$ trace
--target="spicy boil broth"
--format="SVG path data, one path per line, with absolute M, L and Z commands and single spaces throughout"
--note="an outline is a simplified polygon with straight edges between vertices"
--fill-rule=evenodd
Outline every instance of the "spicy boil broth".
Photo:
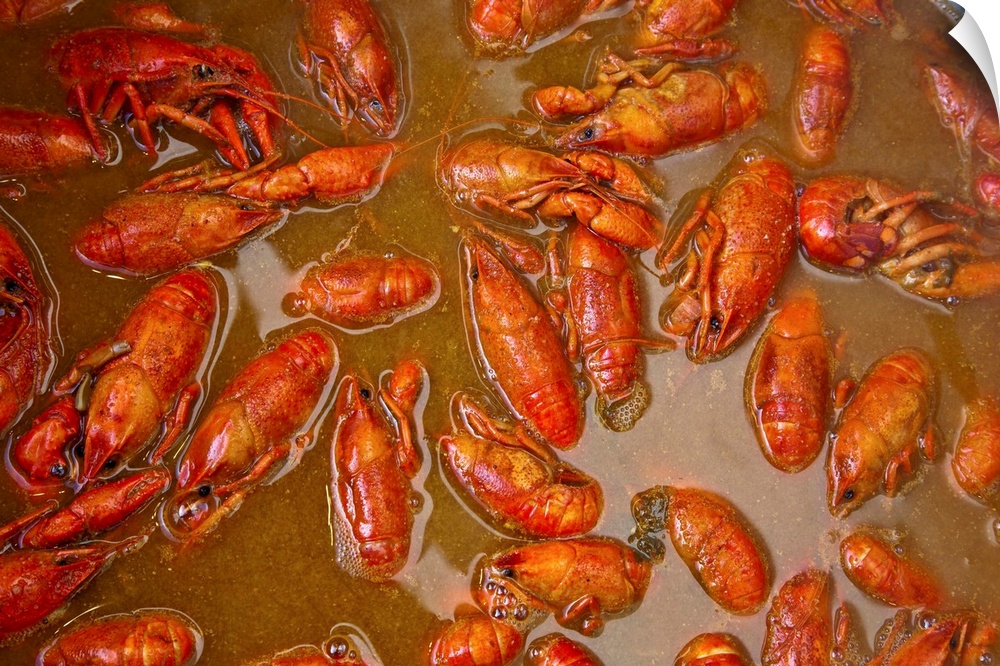
M 565 39 L 510 60 L 475 59 L 466 39 L 460 0 L 372 1 L 404 58 L 405 116 L 397 139 L 409 146 L 380 192 L 366 203 L 325 210 L 307 204 L 276 228 L 211 261 L 222 293 L 223 315 L 195 418 L 240 367 L 288 328 L 311 323 L 286 317 L 279 303 L 307 267 L 350 237 L 350 249 L 382 252 L 394 244 L 436 263 L 443 277 L 441 297 L 432 309 L 386 328 L 357 332 L 335 331 L 343 370 L 376 378 L 406 355 L 424 362 L 431 378 L 420 435 L 426 459 L 420 478 L 425 498 L 417 519 L 410 563 L 391 583 L 373 584 L 346 576 L 334 562 L 329 499 L 329 431 L 322 432 L 299 466 L 269 486 L 260 487 L 202 543 L 183 552 L 157 529 L 145 547 L 119 559 L 74 599 L 56 627 L 81 614 L 106 615 L 147 607 L 170 607 L 190 615 L 205 632 L 204 664 L 227 666 L 302 644 L 321 644 L 336 624 L 347 623 L 368 637 L 384 664 L 419 664 L 432 631 L 462 603 L 470 602 L 470 574 L 479 556 L 512 545 L 469 511 L 444 478 L 435 439 L 450 428 L 449 402 L 458 389 L 489 390 L 469 352 L 460 286 L 458 215 L 434 183 L 434 160 L 442 131 L 457 126 L 451 141 L 471 130 L 502 127 L 495 118 L 534 119 L 524 106 L 526 92 L 545 84 L 585 85 L 604 46 L 623 44 L 624 17 L 586 24 L 591 40 Z M 761 455 L 743 407 L 743 383 L 749 356 L 761 325 L 725 360 L 694 367 L 681 351 L 649 355 L 645 366 L 653 403 L 632 431 L 614 434 L 597 423 L 589 396 L 584 439 L 564 458 L 600 479 L 607 505 L 597 533 L 624 539 L 631 530 L 631 495 L 656 483 L 692 486 L 719 492 L 735 504 L 761 537 L 775 576 L 772 590 L 809 565 L 833 570 L 836 600 L 847 600 L 859 612 L 866 643 L 894 610 L 869 601 L 844 578 L 836 558 L 840 537 L 863 523 L 896 530 L 942 579 L 956 607 L 973 607 L 1000 618 L 1000 557 L 988 510 L 960 494 L 948 465 L 967 401 L 980 394 L 1000 394 L 1000 323 L 996 298 L 962 304 L 953 310 L 909 296 L 883 278 L 856 279 L 826 274 L 797 255 L 775 298 L 777 302 L 802 285 L 817 289 L 829 330 L 846 338 L 837 376 L 859 376 L 872 361 L 903 345 L 919 346 L 931 355 L 940 371 L 938 425 L 945 453 L 906 494 L 892 501 L 878 496 L 844 521 L 832 518 L 826 507 L 823 459 L 796 476 L 775 471 Z M 143 155 L 117 125 L 124 146 L 116 166 L 83 168 L 32 186 L 24 200 L 0 204 L 16 231 L 31 238 L 38 275 L 54 295 L 59 377 L 77 352 L 110 334 L 152 282 L 108 277 L 83 266 L 68 249 L 71 235 L 109 203 L 148 177 L 150 170 L 188 165 L 203 159 L 212 146 L 178 128 L 158 132 L 163 151 L 156 159 Z M 792 164 L 800 182 L 812 174 L 848 171 L 893 178 L 907 185 L 961 194 L 964 184 L 956 142 L 922 94 L 916 60 L 926 52 L 921 34 L 943 35 L 950 25 L 928 2 L 896 0 L 902 20 L 894 30 L 876 29 L 849 37 L 858 82 L 856 106 L 832 164 L 810 173 Z M 740 59 L 761 64 L 768 82 L 771 108 L 760 122 L 724 142 L 650 162 L 666 220 L 686 192 L 711 182 L 743 141 L 760 135 L 790 155 L 788 99 L 801 38 L 811 20 L 785 0 L 742 0 L 735 10 Z M 632 616 L 609 621 L 602 636 L 585 642 L 608 664 L 668 664 L 683 644 L 701 631 L 730 631 L 758 656 L 767 610 L 750 617 L 732 617 L 714 605 L 669 547 L 642 604 Z M 179 0 L 172 5 L 182 17 L 218 26 L 222 39 L 258 54 L 287 94 L 315 100 L 312 85 L 296 73 L 294 49 L 298 12 L 295 3 L 256 1 L 202 3 Z M 110 22 L 110 3 L 85 0 L 70 15 L 6 33 L 0 48 L 5 77 L 0 103 L 61 111 L 66 95 L 43 65 L 48 47 L 61 33 Z M 297 124 L 328 145 L 343 144 L 345 135 L 326 115 L 294 100 L 284 106 Z M 54 631 L 49 627 L 0 654 L 4 664 L 28 664 Z M 649 270 L 640 270 L 649 332 L 656 335 L 656 312 L 666 293 Z M 18 516 L 29 505 L 12 480 L 0 478 L 0 520 Z M 287 151 L 295 158 L 317 148 L 292 130 Z M 152 509 L 126 529 L 158 520 Z M 533 636 L 560 629 L 551 618 Z M 639 257 L 650 268 L 652 251 Z M 22 432 L 31 410 L 13 432 Z

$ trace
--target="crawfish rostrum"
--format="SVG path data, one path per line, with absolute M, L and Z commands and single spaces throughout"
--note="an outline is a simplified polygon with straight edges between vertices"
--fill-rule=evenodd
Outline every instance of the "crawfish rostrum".
M 988 87 L 946 35 L 951 26 L 928 5 L 877 0 L 434 0 L 298 0 L 288 3 L 119 0 L 12 0 L 0 8 L 0 58 L 9 64 L 0 117 L 0 421 L 8 479 L 0 479 L 0 663 L 192 666 L 201 659 L 222 666 L 446 665 L 753 664 L 755 631 L 761 664 L 991 664 L 999 658 L 1000 414 L 996 300 L 1000 295 L 1000 124 Z M 852 622 L 856 605 L 869 629 L 900 608 L 867 645 Z

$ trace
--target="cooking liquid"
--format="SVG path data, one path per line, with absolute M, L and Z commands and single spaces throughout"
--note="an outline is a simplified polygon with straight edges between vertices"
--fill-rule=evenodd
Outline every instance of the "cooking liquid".
M 329 514 L 329 432 L 322 432 L 299 466 L 271 485 L 259 488 L 202 543 L 183 552 L 157 530 L 143 549 L 119 559 L 71 602 L 65 615 L 17 646 L 0 651 L 4 664 L 29 664 L 56 627 L 81 614 L 107 615 L 147 607 L 171 607 L 192 616 L 205 633 L 204 665 L 228 666 L 303 644 L 322 644 L 337 623 L 349 623 L 366 634 L 385 665 L 422 663 L 431 633 L 461 603 L 470 602 L 470 573 L 479 557 L 513 544 L 471 513 L 443 479 L 435 438 L 449 429 L 450 396 L 462 389 L 490 390 L 471 356 L 464 329 L 458 248 L 460 214 L 438 193 L 434 173 L 440 132 L 457 126 L 452 141 L 471 129 L 503 126 L 480 118 L 533 118 L 524 105 L 525 93 L 541 85 L 586 85 L 597 54 L 624 42 L 625 17 L 586 24 L 591 41 L 564 40 L 509 60 L 476 59 L 464 37 L 463 3 L 456 0 L 372 1 L 404 58 L 406 110 L 398 140 L 409 146 L 397 159 L 398 169 L 372 200 L 331 210 L 302 207 L 277 228 L 213 259 L 224 315 L 195 417 L 249 359 L 289 328 L 318 321 L 293 321 L 280 310 L 281 299 L 310 265 L 353 233 L 352 250 L 381 251 L 394 242 L 438 265 L 443 276 L 440 301 L 431 310 L 368 333 L 334 331 L 343 367 L 376 377 L 406 354 L 418 357 L 429 369 L 430 389 L 423 412 L 423 499 L 409 564 L 392 582 L 380 585 L 350 578 L 335 565 Z M 777 586 L 810 565 L 833 570 L 835 603 L 845 599 L 858 611 L 866 644 L 893 610 L 868 600 L 845 579 L 837 561 L 839 538 L 861 524 L 897 529 L 908 549 L 923 556 L 950 592 L 952 604 L 1000 617 L 1000 557 L 989 511 L 961 494 L 948 466 L 967 400 L 981 394 L 1000 395 L 1000 319 L 996 299 L 961 304 L 953 310 L 913 297 L 882 278 L 856 279 L 829 275 L 796 256 L 775 300 L 806 284 L 817 290 L 829 329 L 847 336 L 837 375 L 859 377 L 871 362 L 903 345 L 918 345 L 932 356 L 941 372 L 937 420 L 945 454 L 901 498 L 875 498 L 845 520 L 833 519 L 826 508 L 824 455 L 801 474 L 788 475 L 771 468 L 760 452 L 742 403 L 747 360 L 764 322 L 726 359 L 696 368 L 681 351 L 648 355 L 646 374 L 654 395 L 649 409 L 631 432 L 615 434 L 597 423 L 589 396 L 584 439 L 564 458 L 600 479 L 607 502 L 597 533 L 624 539 L 631 530 L 631 495 L 654 484 L 694 486 L 718 492 L 734 503 L 762 537 Z M 82 265 L 69 249 L 72 235 L 110 203 L 161 167 L 176 168 L 203 160 L 213 146 L 183 129 L 157 130 L 162 151 L 157 159 L 142 154 L 119 124 L 120 164 L 43 177 L 20 202 L 0 204 L 21 239 L 30 236 L 38 276 L 56 296 L 57 378 L 65 373 L 78 351 L 113 333 L 128 310 L 154 282 L 109 278 Z M 831 165 L 811 172 L 792 166 L 800 182 L 820 173 L 861 172 L 956 194 L 967 191 L 955 141 L 923 96 L 916 59 L 928 52 L 919 36 L 926 30 L 949 41 L 946 21 L 927 3 L 897 1 L 901 25 L 849 36 L 858 85 L 855 109 Z M 650 162 L 647 168 L 661 180 L 664 220 L 686 192 L 711 182 L 743 141 L 760 135 L 790 155 L 788 101 L 802 36 L 812 20 L 782 0 L 743 0 L 735 10 L 739 58 L 762 65 L 770 88 L 771 109 L 753 128 L 708 147 Z M 701 631 L 731 631 L 757 656 L 762 643 L 766 610 L 750 617 L 732 617 L 714 605 L 669 547 L 640 608 L 630 617 L 610 621 L 599 639 L 583 640 L 608 664 L 668 664 L 687 641 Z M 222 40 L 252 50 L 275 74 L 284 93 L 316 100 L 312 85 L 297 73 L 294 51 L 298 6 L 259 0 L 222 4 L 177 0 L 172 6 L 182 17 L 219 26 Z M 60 112 L 66 96 L 44 64 L 49 45 L 62 33 L 110 23 L 110 3 L 85 0 L 69 15 L 5 34 L 0 49 L 6 72 L 0 102 Z M 328 145 L 369 140 L 360 132 L 345 134 L 323 113 L 293 100 L 283 106 L 297 124 Z M 0 477 L 0 521 L 18 516 L 30 505 L 12 480 Z M 641 270 L 648 328 L 653 335 L 657 310 L 666 293 L 649 270 Z M 289 131 L 292 160 L 318 147 Z M 127 526 L 129 532 L 158 519 L 151 510 Z M 39 408 L 37 403 L 12 431 L 21 433 Z M 551 618 L 534 635 L 559 629 Z M 648 268 L 654 253 L 639 258 Z

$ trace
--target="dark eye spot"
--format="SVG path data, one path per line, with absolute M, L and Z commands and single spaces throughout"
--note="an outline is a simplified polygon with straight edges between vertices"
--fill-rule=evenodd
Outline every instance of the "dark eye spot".
M 477 268 L 475 268 L 471 271 L 470 275 L 473 280 L 478 280 L 479 276 L 479 272 Z
M 591 141 L 594 137 L 595 133 L 593 128 L 588 127 L 579 134 L 579 141 Z
M 85 454 L 85 445 L 81 442 L 74 447 L 74 453 L 77 457 L 82 458 Z
M 118 464 L 118 458 L 109 458 L 103 465 L 104 469 L 109 471 L 115 469 Z
M 20 289 L 20 284 L 15 280 L 11 278 L 8 278 L 3 281 L 4 288 L 7 293 L 17 293 Z
M 371 391 L 367 388 L 361 388 L 359 392 L 362 398 L 366 400 L 370 400 L 372 396 L 372 395 Z
M 843 494 L 843 499 L 848 500 L 848 501 L 854 499 L 855 495 L 855 491 L 852 489 L 847 489 Z
M 369 108 L 376 113 L 383 113 L 383 106 L 379 100 L 373 99 L 369 104 Z
M 506 578 L 510 579 L 514 579 L 516 576 L 516 571 L 510 568 L 506 568 L 499 571 L 500 575 Z
M 206 64 L 203 63 L 196 65 L 193 69 L 194 76 L 199 79 L 208 79 L 214 75 L 214 70 Z
M 57 463 L 52 465 L 49 471 L 50 475 L 55 478 L 60 479 L 65 477 L 68 471 L 67 466 L 61 463 Z
M 212 487 L 208 484 L 203 484 L 205 485 L 200 486 L 197 490 L 198 495 L 202 497 L 206 497 L 210 495 L 212 491 Z
M 716 316 L 712 316 L 709 321 L 709 325 L 714 332 L 717 332 L 721 330 L 721 323 L 720 319 Z

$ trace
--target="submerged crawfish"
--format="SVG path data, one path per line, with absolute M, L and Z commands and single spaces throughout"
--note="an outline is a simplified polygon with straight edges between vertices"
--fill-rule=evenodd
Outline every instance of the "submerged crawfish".
M 744 63 L 725 63 L 716 71 L 708 69 L 689 69 L 678 63 L 663 64 L 651 77 L 642 72 L 656 61 L 640 60 L 628 62 L 610 52 L 599 62 L 596 87 L 583 91 L 570 87 L 556 86 L 537 90 L 532 97 L 533 107 L 547 120 L 584 117 L 563 130 L 554 140 L 558 148 L 593 149 L 637 157 L 660 157 L 677 151 L 691 149 L 717 141 L 727 135 L 750 126 L 765 112 L 767 97 L 764 78 L 758 70 Z
M 799 199 L 799 234 L 804 252 L 813 263 L 834 271 L 860 273 L 875 270 L 897 283 L 905 290 L 926 298 L 953 304 L 965 299 L 985 297 L 1000 292 L 1000 253 L 986 253 L 983 235 L 970 225 L 938 216 L 923 204 L 944 199 L 938 193 L 923 191 L 907 191 L 887 182 L 855 176 L 837 175 L 818 178 L 809 183 Z M 975 211 L 959 204 L 951 204 L 960 216 L 975 215 Z
M 891 0 L 792 0 L 794 4 L 807 10 L 818 18 L 837 25 L 843 25 L 855 30 L 860 30 L 880 26 L 891 27 L 895 20 Z
M 687 241 L 693 238 L 671 293 L 661 308 L 660 319 L 664 331 L 687 338 L 687 355 L 696 364 L 717 359 L 728 354 L 761 316 L 792 258 L 795 248 L 795 191 L 791 173 L 786 165 L 768 150 L 758 145 L 750 145 L 741 149 L 726 167 L 715 190 L 702 193 L 692 213 L 682 224 L 672 245 L 662 247 L 655 264 L 662 272 L 681 257 Z
M 468 0 L 467 19 L 470 32 L 477 43 L 489 52 L 498 55 L 521 53 L 537 41 L 571 26 L 579 20 L 586 20 L 588 16 L 622 5 L 626 0 Z
M 810 568 L 795 575 L 784 583 L 775 596 L 766 618 L 766 632 L 761 656 L 762 666 L 789 666 L 799 664 L 813 666 L 827 666 L 831 664 L 830 653 L 834 643 L 830 599 L 831 577 L 828 571 Z
M 729 40 L 712 37 L 725 27 L 737 0 L 637 0 L 635 10 L 639 20 L 639 26 L 633 39 L 636 54 L 683 60 L 711 60 L 729 57 L 735 51 L 735 47 Z

